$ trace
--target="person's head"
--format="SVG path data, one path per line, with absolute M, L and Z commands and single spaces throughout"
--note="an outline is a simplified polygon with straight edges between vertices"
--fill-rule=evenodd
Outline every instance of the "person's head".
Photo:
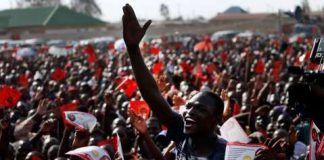
M 42 153 L 45 155 L 48 151 L 49 148 L 54 145 L 58 145 L 59 143 L 59 142 L 56 138 L 52 137 L 48 138 L 46 138 L 43 143 Z
M 119 111 L 122 116 L 126 119 L 127 117 L 127 113 L 130 103 L 127 101 L 126 101 L 122 103 L 121 108 L 119 108 Z
M 113 136 L 114 134 L 114 136 L 118 134 L 118 135 L 120 139 L 121 144 L 124 152 L 126 152 L 130 150 L 131 148 L 130 141 L 127 135 L 127 131 L 125 127 L 118 127 L 114 129 L 112 133 Z
M 161 127 L 159 122 L 157 118 L 153 117 L 150 117 L 147 121 L 146 123 L 147 127 L 149 133 L 152 138 L 156 136 L 161 130 Z
M 277 121 L 278 117 L 281 113 L 280 110 L 276 109 L 278 110 L 275 109 L 274 109 L 270 110 L 269 116 L 270 120 L 270 121 L 275 123 Z
M 20 140 L 18 143 L 18 145 L 16 149 L 15 155 L 15 159 L 18 160 L 24 159 L 30 151 L 32 151 L 33 148 L 31 143 L 29 141 L 25 140 Z
M 44 158 L 40 152 L 34 151 L 33 152 L 29 152 L 26 157 L 25 160 L 32 160 L 36 159 L 43 160 Z
M 53 145 L 48 149 L 47 154 L 47 159 L 50 160 L 54 160 L 57 156 L 58 151 L 59 149 L 59 145 Z
M 120 118 L 115 118 L 112 123 L 111 125 L 111 129 L 113 130 L 118 127 L 126 127 L 126 121 L 124 119 Z
M 219 122 L 221 122 L 224 106 L 224 104 L 222 100 L 219 96 L 214 93 L 210 92 L 200 92 L 194 96 L 189 100 L 185 106 L 184 112 L 182 114 L 184 121 L 184 133 L 192 135 L 197 134 L 212 134 L 214 131 L 214 129 Z
M 288 135 L 289 137 L 288 131 L 284 129 L 277 129 L 273 134 L 273 138 L 278 139 L 283 139 L 288 142 L 288 137 L 289 139 Z
M 273 134 L 276 128 L 275 129 L 275 124 L 271 122 L 267 125 L 267 133 L 269 137 L 272 137 Z
M 248 136 L 250 140 L 249 144 L 250 143 L 253 144 L 257 144 L 264 143 L 266 139 L 266 138 L 261 132 L 255 131 L 257 132 L 254 132 Z
M 292 122 L 292 119 L 290 115 L 286 113 L 279 115 L 276 125 L 277 128 L 280 129 L 286 129 L 284 130 L 288 131 L 290 126 Z
M 115 151 L 113 146 L 109 144 L 104 145 L 100 146 L 100 148 L 104 149 L 109 155 L 110 157 L 114 157 L 114 155 Z

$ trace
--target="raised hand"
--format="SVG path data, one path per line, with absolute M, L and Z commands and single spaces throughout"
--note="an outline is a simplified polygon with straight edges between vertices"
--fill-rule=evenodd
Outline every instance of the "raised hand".
M 282 160 L 286 159 L 286 156 L 285 151 L 286 151 L 288 146 L 287 142 L 283 139 L 278 139 L 274 138 L 272 139 L 268 139 L 265 141 L 265 145 L 269 148 L 257 151 L 256 155 L 255 160 Z
M 73 148 L 77 148 L 87 146 L 88 143 L 90 138 L 90 134 L 88 130 L 76 130 L 74 137 L 74 139 L 72 145 Z
M 172 98 L 173 105 L 177 108 L 180 108 L 183 104 L 184 106 L 186 102 L 185 101 L 181 96 L 176 95 L 175 94 Z
M 146 31 L 150 25 L 152 21 L 150 20 L 145 23 L 143 27 L 141 27 L 132 8 L 129 4 L 126 4 L 123 8 L 123 12 L 124 14 L 122 18 L 123 26 L 123 36 L 127 47 L 130 48 L 137 46 L 138 46 Z
M 133 111 L 130 110 L 129 112 L 130 120 L 132 124 L 140 134 L 144 134 L 147 133 L 147 128 L 145 120 L 141 117 L 136 115 Z
M 47 120 L 41 124 L 40 128 L 40 132 L 44 134 L 48 133 L 54 126 L 54 121 L 50 120 Z
M 36 111 L 37 116 L 38 115 L 42 115 L 46 113 L 49 105 L 49 100 L 48 99 L 44 99 L 40 101 Z
M 166 76 L 164 75 L 163 75 L 159 77 L 156 82 L 157 82 L 158 87 L 160 91 L 161 92 L 162 92 L 166 91 L 170 89 L 170 83 L 168 83 L 168 80 Z

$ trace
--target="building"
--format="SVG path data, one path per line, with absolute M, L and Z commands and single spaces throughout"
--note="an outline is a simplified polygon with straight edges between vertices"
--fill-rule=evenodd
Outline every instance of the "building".
M 210 19 L 210 23 L 214 24 L 215 25 L 222 25 L 226 27 L 222 28 L 222 29 L 231 30 L 238 30 L 242 31 L 247 30 L 262 32 L 279 32 L 283 31 L 285 32 L 283 28 L 286 23 L 292 23 L 293 21 L 294 20 L 282 14 L 274 13 L 250 13 L 237 6 L 234 6 L 229 8 L 223 12 L 218 14 L 214 17 Z
M 98 31 L 98 28 L 103 29 L 106 27 L 106 22 L 96 18 L 80 13 L 74 11 L 64 6 L 57 6 L 55 7 L 47 7 L 29 8 L 11 9 L 0 11 L 0 25 L 1 37 L 11 38 L 12 39 L 29 38 L 29 36 L 34 38 L 36 36 L 54 38 L 60 38 L 60 35 L 73 35 L 76 33 L 81 33 L 85 32 Z

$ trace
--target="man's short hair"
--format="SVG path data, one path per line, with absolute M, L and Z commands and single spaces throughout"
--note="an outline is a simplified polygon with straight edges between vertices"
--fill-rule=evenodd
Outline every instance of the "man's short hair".
M 218 119 L 219 117 L 221 121 L 221 119 L 222 119 L 224 107 L 224 103 L 222 99 L 221 100 L 220 96 L 210 91 L 204 91 L 200 93 L 203 95 L 209 96 L 214 99 L 216 105 L 213 107 L 216 107 L 215 112 L 215 113 Z

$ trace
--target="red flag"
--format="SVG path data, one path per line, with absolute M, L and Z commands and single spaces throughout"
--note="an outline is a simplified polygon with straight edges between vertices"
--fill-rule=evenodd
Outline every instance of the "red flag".
M 228 61 L 228 56 L 227 52 L 222 52 L 220 55 L 223 65 L 224 64 Z
M 302 36 L 298 36 L 297 39 L 297 43 L 299 43 L 299 44 L 303 43 L 304 39 Z
M 28 86 L 28 79 L 26 75 L 24 74 L 20 74 L 19 79 L 19 84 L 24 87 Z
M 152 47 L 150 51 L 152 53 L 150 54 L 156 55 L 160 53 L 160 49 L 157 47 Z
M 16 106 L 16 105 L 20 98 L 22 94 L 17 90 L 9 86 L 6 85 L 4 86 L 0 89 L 0 108 L 3 107 L 8 107 L 12 108 L 12 107 Z
M 310 63 L 308 66 L 308 70 L 317 70 L 318 69 L 320 65 L 315 63 Z
M 200 63 L 197 63 L 194 69 L 193 70 L 193 74 L 197 77 L 195 78 L 199 78 L 203 76 L 203 71 L 202 67 Z
M 130 101 L 130 110 L 134 111 L 135 114 L 145 119 L 148 119 L 150 117 L 150 113 L 151 111 L 147 103 L 143 100 L 134 100 Z
M 101 69 L 100 67 L 96 69 L 95 73 L 95 77 L 97 80 L 101 79 L 102 75 L 102 67 Z
M 88 58 L 87 59 L 90 64 L 94 63 L 96 61 L 95 48 L 94 50 L 93 46 L 89 45 L 84 49 L 84 51 L 88 56 Z
M 155 75 L 157 75 L 163 70 L 164 66 L 162 62 L 158 62 L 154 64 L 153 63 L 152 69 L 152 73 Z
M 112 42 L 108 44 L 107 47 L 110 51 L 111 50 L 115 49 L 114 43 Z
M 208 74 L 212 74 L 216 69 L 216 67 L 213 63 L 209 63 L 211 64 L 208 64 L 206 70 Z
M 128 78 L 126 79 L 118 85 L 116 89 L 118 89 L 116 90 L 122 89 L 127 96 L 130 97 L 133 95 L 137 88 L 137 85 L 135 80 L 129 79 Z
M 191 54 L 190 53 L 190 51 L 186 49 L 182 51 L 182 54 L 187 55 Z
M 63 116 L 65 111 L 76 111 L 78 107 L 78 103 L 74 102 L 66 104 L 60 106 L 59 108 L 60 114 L 61 112 L 62 117 L 65 117 Z
M 89 54 L 87 59 L 90 64 L 94 63 L 96 60 L 96 55 L 94 54 Z
M 281 61 L 278 60 L 274 62 L 274 69 L 279 70 L 281 66 Z
M 38 156 L 34 155 L 31 157 L 31 160 L 41 160 L 43 159 Z
M 272 74 L 273 78 L 275 82 L 278 82 L 280 80 L 279 71 L 278 69 L 274 68 L 273 67 Z
M 259 59 L 261 60 L 258 60 L 255 66 L 255 70 L 254 68 L 255 72 L 255 73 L 260 74 L 264 73 L 265 69 L 265 65 L 263 61 L 264 60 Z
M 67 45 L 63 47 L 67 50 L 69 50 L 73 48 L 73 45 Z
M 288 55 L 292 53 L 294 49 L 293 48 L 292 46 L 288 46 L 286 49 L 286 54 L 288 54 Z
M 311 55 L 311 51 L 307 51 L 305 54 L 305 56 L 304 61 L 308 61 L 309 60 Z
M 190 66 L 191 65 L 185 62 L 183 62 L 179 64 L 181 68 L 183 71 L 183 72 L 190 73 L 192 71 L 192 67 Z
M 118 139 L 116 135 L 112 136 L 109 140 L 108 138 L 108 144 L 112 145 L 112 147 L 113 147 L 115 152 L 117 152 L 118 148 Z
M 39 55 L 40 54 L 43 54 L 48 53 L 49 49 L 49 47 L 48 46 L 44 46 L 42 47 L 38 50 Z
M 217 45 L 220 46 L 224 46 L 225 42 L 223 38 L 221 38 L 217 41 Z
M 175 49 L 180 49 L 182 47 L 182 43 L 180 42 L 176 42 L 175 45 Z
M 62 69 L 58 68 L 51 74 L 51 78 L 54 80 L 59 81 L 64 79 L 65 77 L 65 73 Z
M 100 147 L 101 146 L 108 144 L 112 144 L 111 143 L 109 140 L 105 139 L 104 140 L 98 141 L 96 145 Z M 113 147 L 114 147 L 114 146 L 113 145 Z
M 83 51 L 87 54 L 94 54 L 95 52 L 95 51 L 92 45 L 87 45 L 87 47 L 85 47 Z
M 233 107 L 233 116 L 238 115 L 240 112 L 240 105 L 236 102 Z
M 273 41 L 272 39 L 271 45 L 275 47 L 279 47 L 280 43 L 278 39 L 274 39 Z
M 118 134 L 113 136 L 109 139 L 108 140 L 108 144 L 112 145 L 114 149 L 116 155 L 117 152 L 118 153 L 120 158 L 123 160 L 124 160 L 123 152 L 121 143 L 119 135 Z

